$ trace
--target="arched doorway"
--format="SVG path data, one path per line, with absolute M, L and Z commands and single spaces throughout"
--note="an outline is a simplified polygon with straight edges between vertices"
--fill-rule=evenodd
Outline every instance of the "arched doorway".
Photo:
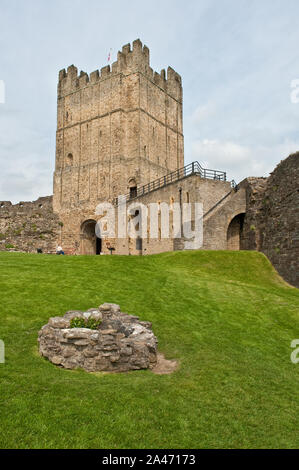
M 242 249 L 242 240 L 243 226 L 245 214 L 241 212 L 241 214 L 236 215 L 231 221 L 228 227 L 227 232 L 227 249 L 230 250 L 238 250 Z
M 96 221 L 91 219 L 84 221 L 81 227 L 81 254 L 88 255 L 98 255 L 101 253 L 102 245 L 102 240 L 96 236 L 95 230 L 96 226 Z

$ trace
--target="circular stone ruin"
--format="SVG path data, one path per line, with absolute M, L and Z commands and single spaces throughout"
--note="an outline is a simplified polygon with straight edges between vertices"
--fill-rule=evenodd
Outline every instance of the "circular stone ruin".
M 56 365 L 69 369 L 83 368 L 87 371 L 99 371 L 122 372 L 132 370 L 153 368 L 157 362 L 157 339 L 152 331 L 150 322 L 140 321 L 139 317 L 121 313 L 119 305 L 106 303 L 97 308 L 93 308 L 86 311 L 69 311 L 62 317 L 50 317 L 48 324 L 44 325 L 39 332 L 39 351 L 41 355 L 47 358 Z M 100 322 L 96 329 L 82 328 L 71 328 L 71 320 L 77 318 L 88 320 L 93 319 Z

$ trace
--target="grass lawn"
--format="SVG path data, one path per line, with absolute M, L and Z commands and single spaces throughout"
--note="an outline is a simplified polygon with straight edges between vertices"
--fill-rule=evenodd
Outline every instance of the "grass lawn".
M 0 338 L 6 342 L 6 363 L 0 365 L 0 448 L 296 448 L 299 444 L 299 365 L 290 361 L 291 341 L 299 336 L 299 290 L 290 287 L 281 280 L 265 257 L 257 252 L 222 252 L 200 251 L 171 253 L 142 257 L 103 256 L 95 257 L 71 257 L 9 253 L 0 253 Z M 91 308 L 105 302 L 119 303 L 122 310 L 153 322 L 153 330 L 159 340 L 159 348 L 167 358 L 179 360 L 180 368 L 171 375 L 158 376 L 149 371 L 139 371 L 122 374 L 87 373 L 81 370 L 71 371 L 58 368 L 37 354 L 37 333 L 50 316 L 63 315 L 67 310 Z

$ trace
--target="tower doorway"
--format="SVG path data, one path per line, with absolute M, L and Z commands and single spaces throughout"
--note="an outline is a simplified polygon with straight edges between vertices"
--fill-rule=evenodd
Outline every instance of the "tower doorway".
M 81 227 L 81 254 L 86 255 L 100 255 L 102 248 L 102 239 L 97 236 L 95 231 L 96 225 L 96 221 L 91 219 L 84 221 Z
M 230 250 L 238 250 L 242 249 L 242 241 L 243 227 L 245 214 L 241 212 L 241 214 L 236 215 L 231 221 L 228 227 L 227 232 L 227 249 Z
M 102 248 L 102 239 L 98 237 L 96 237 L 96 255 L 97 255 L 101 254 Z

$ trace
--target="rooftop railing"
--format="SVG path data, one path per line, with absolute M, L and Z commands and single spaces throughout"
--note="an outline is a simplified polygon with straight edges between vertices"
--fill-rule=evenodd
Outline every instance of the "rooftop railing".
M 203 168 L 197 160 L 183 167 L 165 175 L 157 179 L 152 181 L 147 184 L 140 187 L 134 188 L 134 190 L 124 196 L 123 202 L 135 199 L 139 197 L 166 186 L 172 183 L 183 179 L 193 174 L 201 176 L 199 177 L 220 181 L 226 181 L 226 172 L 215 170 Z M 114 204 L 117 205 L 118 203 L 118 198 L 114 198 Z M 233 188 L 237 185 L 233 180 L 231 184 Z

